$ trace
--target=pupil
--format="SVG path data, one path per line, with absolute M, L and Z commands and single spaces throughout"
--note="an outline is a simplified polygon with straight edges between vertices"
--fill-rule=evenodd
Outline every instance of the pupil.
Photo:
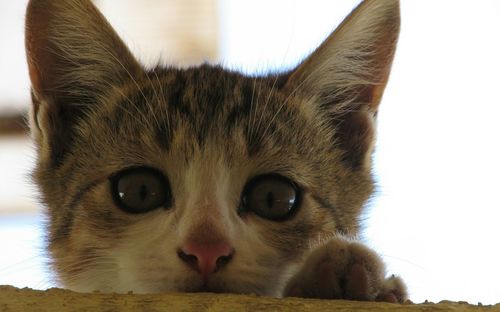
M 148 194 L 147 188 L 143 183 L 140 188 L 139 194 L 141 201 L 144 201 L 146 198 Z
M 271 192 L 270 192 L 267 194 L 266 201 L 269 208 L 273 208 L 275 200 L 274 194 Z

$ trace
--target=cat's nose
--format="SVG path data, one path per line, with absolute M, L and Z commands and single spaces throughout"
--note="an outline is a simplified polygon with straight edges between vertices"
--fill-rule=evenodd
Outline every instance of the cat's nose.
M 224 267 L 233 258 L 234 250 L 230 244 L 225 242 L 206 244 L 208 243 L 196 243 L 186 243 L 183 247 L 179 249 L 177 253 L 180 259 L 190 266 L 193 269 L 197 271 L 207 280 L 209 275 Z

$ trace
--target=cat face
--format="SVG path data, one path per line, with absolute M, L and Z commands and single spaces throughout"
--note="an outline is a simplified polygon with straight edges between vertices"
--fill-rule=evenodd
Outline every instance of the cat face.
M 272 90 L 273 79 L 253 79 L 206 66 L 186 71 L 164 70 L 141 82 L 119 90 L 78 125 L 78 132 L 72 142 L 73 152 L 64 158 L 64 166 L 79 169 L 67 171 L 64 181 L 51 192 L 68 195 L 67 203 L 55 204 L 68 208 L 56 211 L 51 239 L 52 251 L 65 285 L 73 289 L 90 291 L 94 288 L 108 290 L 150 292 L 166 290 L 199 290 L 265 293 L 275 293 L 287 271 L 301 260 L 303 254 L 337 231 L 355 233 L 359 209 L 371 190 L 370 178 L 365 171 L 351 172 L 341 160 L 342 154 L 333 148 L 334 137 L 330 127 L 326 127 L 327 116 L 318 112 L 307 112 L 306 100 L 295 99 L 284 105 L 288 95 L 276 87 Z M 295 213 L 284 220 L 272 220 L 241 207 L 245 188 L 253 179 L 267 175 L 283 177 L 297 185 L 301 199 Z M 162 175 L 168 183 L 161 191 L 170 194 L 169 203 L 143 213 L 131 213 L 122 208 L 115 198 L 118 191 L 113 189 L 113 176 L 129 170 L 149 168 Z M 203 278 L 179 257 L 178 251 L 191 241 L 207 244 L 225 241 L 234 249 L 234 255 L 229 263 L 204 284 Z M 342 184 L 352 185 L 351 195 L 344 190 Z M 342 213 L 337 206 L 345 207 Z
M 26 41 L 33 97 L 32 132 L 38 148 L 38 161 L 34 176 L 47 207 L 48 223 L 48 245 L 55 271 L 62 285 L 78 291 L 158 292 L 170 290 L 228 292 L 280 295 L 285 282 L 312 249 L 337 233 L 357 235 L 360 213 L 373 188 L 370 172 L 370 156 L 373 144 L 375 115 L 387 78 L 398 33 L 399 13 L 398 1 L 364 1 L 350 16 L 312 55 L 291 72 L 259 77 L 249 77 L 208 64 L 186 70 L 164 67 L 147 70 L 140 66 L 100 13 L 87 1 L 31 1 L 28 8 Z

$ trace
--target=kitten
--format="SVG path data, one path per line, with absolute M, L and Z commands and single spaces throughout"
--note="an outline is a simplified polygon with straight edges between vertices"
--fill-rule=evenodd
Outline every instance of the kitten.
M 160 66 L 149 70 L 142 68 L 107 21 L 88 0 L 30 0 L 26 18 L 26 44 L 33 103 L 31 127 L 38 153 L 34 178 L 40 189 L 48 218 L 48 247 L 60 285 L 77 291 L 134 292 L 195 291 L 248 293 L 276 296 L 293 296 L 402 302 L 406 297 L 405 285 L 397 276 L 386 279 L 384 266 L 377 254 L 360 243 L 346 238 L 357 236 L 362 208 L 372 193 L 371 158 L 375 135 L 375 117 L 389 73 L 399 30 L 399 4 L 397 0 L 367 0 L 361 3 L 316 51 L 290 72 L 258 77 L 249 77 L 211 65 L 181 69 Z

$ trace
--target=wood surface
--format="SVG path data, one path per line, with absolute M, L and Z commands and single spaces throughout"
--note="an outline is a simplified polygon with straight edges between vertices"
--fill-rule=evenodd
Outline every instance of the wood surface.
M 417 304 L 398 304 L 346 301 L 342 300 L 322 300 L 293 298 L 279 299 L 275 298 L 228 294 L 189 293 L 141 294 L 128 294 L 78 293 L 67 290 L 57 289 L 50 289 L 46 291 L 42 291 L 27 289 L 20 289 L 10 286 L 0 286 L 0 312 L 21 311 L 59 311 L 63 312 L 70 311 L 105 311 L 109 312 L 118 311 L 149 311 L 153 312 L 166 311 L 190 311 L 194 312 L 203 311 L 217 312 L 228 311 L 309 311 L 321 312 L 332 311 L 424 311 L 500 311 L 500 304 L 487 306 L 478 306 L 461 303 L 449 302 Z

